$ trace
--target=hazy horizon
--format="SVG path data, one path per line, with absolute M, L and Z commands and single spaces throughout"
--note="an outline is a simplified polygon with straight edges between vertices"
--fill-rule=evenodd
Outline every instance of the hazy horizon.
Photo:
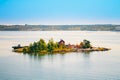
M 100 23 L 102 24 L 0 24 L 1 25 L 120 25 L 120 24 L 104 24 Z

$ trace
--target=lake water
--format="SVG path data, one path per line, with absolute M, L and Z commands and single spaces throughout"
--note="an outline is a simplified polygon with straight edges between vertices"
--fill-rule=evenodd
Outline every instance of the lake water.
M 120 80 L 120 32 L 116 32 L 98 31 L 27 31 L 29 32 L 23 31 L 1 31 L 0 34 L 0 80 Z M 113 50 L 102 52 L 80 53 L 72 53 L 49 55 L 40 56 L 34 55 L 30 55 L 12 52 L 12 46 L 20 44 L 23 45 L 29 45 L 29 43 L 31 43 L 35 41 L 37 41 L 41 38 L 46 39 L 46 43 L 52 37 L 55 41 L 59 41 L 61 39 L 65 40 L 67 42 L 65 43 L 78 44 L 84 39 L 87 39 L 91 41 L 93 45 L 98 46 L 111 48 Z

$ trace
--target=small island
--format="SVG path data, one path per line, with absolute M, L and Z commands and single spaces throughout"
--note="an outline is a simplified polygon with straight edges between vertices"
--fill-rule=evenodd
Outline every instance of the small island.
M 85 39 L 85 41 L 84 39 L 81 43 L 80 41 L 80 44 L 72 45 L 74 44 L 65 44 L 65 41 L 61 39 L 59 42 L 56 42 L 52 39 L 49 40 L 47 44 L 44 39 L 41 39 L 37 42 L 32 43 L 28 46 L 22 46 L 19 44 L 18 46 L 14 46 L 12 47 L 14 52 L 25 53 L 29 53 L 27 54 L 34 53 L 41 54 L 45 54 L 52 53 L 50 54 L 59 53 L 76 52 L 84 52 L 99 51 L 106 51 L 111 50 L 109 48 L 99 47 L 94 47 L 92 46 L 90 41 Z

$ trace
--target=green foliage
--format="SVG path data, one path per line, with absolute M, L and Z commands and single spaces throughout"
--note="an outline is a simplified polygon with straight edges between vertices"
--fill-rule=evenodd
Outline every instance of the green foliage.
M 28 52 L 30 53 L 34 52 L 33 44 L 31 43 L 28 48 Z
M 40 51 L 45 50 L 47 49 L 47 45 L 45 41 L 42 39 L 41 39 L 37 42 L 38 46 L 38 50 Z
M 91 46 L 90 41 L 89 41 L 85 39 L 85 41 L 84 39 L 82 43 L 81 44 L 82 48 L 90 48 Z
M 37 42 L 32 43 L 34 44 L 31 43 L 28 47 L 23 49 L 23 52 L 26 53 L 48 53 L 46 52 L 50 53 L 62 51 L 70 51 L 69 47 L 68 49 L 67 46 L 65 44 L 61 44 L 57 42 L 54 42 L 53 38 L 52 40 L 51 38 L 47 44 L 44 39 L 41 39 Z M 80 47 L 83 48 L 90 48 L 91 46 L 90 41 L 86 40 L 82 40 L 84 41 L 80 43 Z
M 47 48 L 49 52 L 53 52 L 53 50 L 54 50 L 56 46 L 53 39 L 50 39 L 47 45 Z
M 59 48 L 59 46 L 58 42 L 55 43 L 53 39 L 50 39 L 48 43 L 46 43 L 44 39 L 40 39 L 38 42 L 34 42 L 34 43 L 29 45 L 28 50 L 29 53 L 34 53 L 47 52 L 53 52 L 54 50 Z M 24 48 L 23 52 L 27 52 L 26 48 L 25 50 Z
M 23 53 L 26 53 L 27 51 L 25 47 L 23 49 Z

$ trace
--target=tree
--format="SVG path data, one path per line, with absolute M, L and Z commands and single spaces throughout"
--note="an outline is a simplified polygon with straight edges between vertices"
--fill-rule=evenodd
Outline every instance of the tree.
M 23 53 L 27 53 L 27 49 L 24 47 L 23 49 Z
M 34 42 L 33 45 L 33 52 L 36 52 L 34 53 L 38 52 L 38 47 L 37 42 Z
M 84 41 L 83 39 L 83 44 L 82 48 L 90 48 L 91 46 L 90 41 L 89 41 L 85 39 Z
M 47 48 L 49 52 L 53 52 L 53 51 L 55 48 L 54 40 L 52 39 L 50 39 L 47 45 Z
M 54 43 L 55 50 L 56 49 L 60 48 L 59 47 L 59 45 L 57 41 L 56 43 Z
M 32 53 L 34 49 L 33 48 L 33 44 L 31 43 L 28 48 L 28 52 L 31 53 Z
M 43 40 L 45 39 L 40 39 L 40 41 L 38 41 L 38 47 L 39 51 L 46 50 L 47 50 L 47 45 L 45 41 Z

